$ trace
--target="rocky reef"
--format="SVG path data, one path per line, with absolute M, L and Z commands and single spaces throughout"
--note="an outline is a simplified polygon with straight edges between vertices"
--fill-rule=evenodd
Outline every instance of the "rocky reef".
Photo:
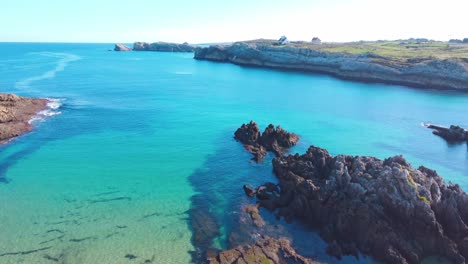
M 0 93 L 0 144 L 4 144 L 13 138 L 30 131 L 33 127 L 29 122 L 38 112 L 47 108 L 47 99 L 42 99 L 28 98 L 22 97 L 12 94 L 8 94 Z
M 229 250 L 223 251 L 208 259 L 208 263 L 213 264 L 230 264 L 239 263 L 252 264 L 256 263 L 275 264 L 291 263 L 312 264 L 318 263 L 302 256 L 296 253 L 296 252 L 291 246 L 290 242 L 286 239 L 277 239 L 265 236 L 261 236 L 254 244 L 239 246 Z
M 132 49 L 127 46 L 123 44 L 119 43 L 120 44 L 115 44 L 114 51 L 131 51 Z
M 235 139 L 241 142 L 248 151 L 254 155 L 253 161 L 260 162 L 264 158 L 268 151 L 272 151 L 277 156 L 282 156 L 287 149 L 297 144 L 299 138 L 296 134 L 287 132 L 279 126 L 275 127 L 272 123 L 267 127 L 261 135 L 257 124 L 251 120 L 249 124 L 244 124 L 234 133 Z
M 468 142 L 468 131 L 459 126 L 453 125 L 447 128 L 447 127 L 440 126 L 429 124 L 424 125 L 428 128 L 433 130 L 433 134 L 441 137 L 445 139 L 446 141 L 451 142 L 461 142 L 465 141 Z
M 339 258 L 344 255 L 357 255 L 361 252 L 385 263 L 420 263 L 423 258 L 436 255 L 446 257 L 454 263 L 465 263 L 468 253 L 468 197 L 458 185 L 448 184 L 434 171 L 422 166 L 417 169 L 413 168 L 401 155 L 382 160 L 373 157 L 340 155 L 332 156 L 324 149 L 311 146 L 304 155 L 297 154 L 273 159 L 274 172 L 279 180 L 279 190 L 268 185 L 253 190 L 260 206 L 275 212 L 278 217 L 284 217 L 287 221 L 300 220 L 312 227 L 318 229 L 322 238 L 330 244 L 326 252 Z
M 133 50 L 136 51 L 148 51 L 169 52 L 194 52 L 195 48 L 191 45 L 187 43 L 179 44 L 175 43 L 161 42 L 150 43 L 142 42 L 135 42 L 133 46 Z
M 415 57 L 404 59 L 378 55 L 371 52 L 367 52 L 360 54 L 354 54 L 339 52 L 331 52 L 324 50 L 318 50 L 301 44 L 295 45 L 274 45 L 266 41 L 252 41 L 248 42 L 238 42 L 231 45 L 216 45 L 204 48 L 195 48 L 195 59 L 222 62 L 229 62 L 240 65 L 272 68 L 329 74 L 339 78 L 361 81 L 403 85 L 428 89 L 446 89 L 464 91 L 468 91 L 468 60 L 461 58 L 438 59 L 430 57 Z

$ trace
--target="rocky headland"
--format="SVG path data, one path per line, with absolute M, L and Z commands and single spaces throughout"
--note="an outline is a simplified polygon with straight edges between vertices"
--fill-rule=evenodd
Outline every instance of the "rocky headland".
M 187 43 L 180 44 L 176 43 L 160 42 L 151 43 L 141 42 L 135 42 L 133 46 L 133 50 L 136 51 L 148 51 L 169 52 L 194 52 L 195 48 L 195 47 Z
M 123 44 L 119 43 L 120 44 L 115 44 L 114 51 L 130 51 L 133 50 L 129 47 Z
M 453 47 L 444 43 L 426 44 L 397 43 L 389 48 L 377 42 L 373 44 L 362 44 L 358 43 L 346 44 L 317 45 L 301 42 L 278 46 L 276 41 L 258 40 L 256 41 L 238 42 L 231 45 L 215 45 L 204 48 L 199 47 L 195 49 L 195 59 L 222 62 L 228 62 L 240 65 L 329 74 L 339 78 L 359 81 L 403 85 L 428 89 L 445 89 L 463 91 L 468 91 L 468 58 L 464 51 L 467 47 L 463 44 L 459 47 Z
M 299 220 L 317 230 L 323 239 L 330 244 L 326 252 L 339 258 L 344 255 L 353 255 L 357 257 L 360 252 L 384 263 L 419 263 L 428 256 L 442 256 L 454 263 L 464 263 L 468 256 L 468 196 L 458 185 L 448 184 L 434 171 L 422 166 L 415 170 L 401 155 L 382 160 L 373 157 L 340 155 L 332 156 L 324 149 L 311 146 L 304 155 L 298 154 L 273 158 L 273 168 L 279 184 L 269 183 L 257 188 L 244 186 L 244 191 L 251 197 L 255 196 L 259 206 L 272 211 L 279 217 L 289 221 Z M 247 210 L 254 221 L 258 216 L 254 206 Z
M 452 143 L 453 142 L 468 142 L 468 131 L 461 127 L 456 125 L 451 125 L 450 127 L 446 127 L 435 125 L 429 124 L 425 124 L 426 127 L 433 130 L 433 134 L 439 136 L 443 138 L 447 141 Z
M 278 126 L 276 128 L 272 123 L 261 133 L 257 124 L 253 120 L 250 123 L 242 125 L 234 134 L 236 140 L 240 141 L 248 151 L 254 155 L 253 161 L 259 162 L 263 160 L 268 151 L 272 151 L 277 156 L 282 156 L 287 149 L 297 144 L 300 137 L 293 133 L 290 133 Z
M 26 98 L 11 94 L 0 93 L 0 144 L 4 144 L 16 137 L 32 130 L 33 126 L 28 122 L 39 112 L 46 109 L 48 100 L 46 99 Z

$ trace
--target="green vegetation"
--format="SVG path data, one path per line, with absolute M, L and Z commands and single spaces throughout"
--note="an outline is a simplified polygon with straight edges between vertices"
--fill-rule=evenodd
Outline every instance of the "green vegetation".
M 419 195 L 418 196 L 419 199 L 427 204 L 430 204 L 430 201 L 425 196 Z
M 415 41 L 401 40 L 403 41 L 378 41 L 368 42 L 332 43 L 313 44 L 310 42 L 292 42 L 284 46 L 295 47 L 334 53 L 359 54 L 370 53 L 376 56 L 376 60 L 380 56 L 397 61 L 406 62 L 412 59 L 462 59 L 468 62 L 468 43 L 453 43 L 438 41 L 417 42 Z M 248 41 L 266 45 L 275 43 L 277 41 L 261 39 L 260 40 Z

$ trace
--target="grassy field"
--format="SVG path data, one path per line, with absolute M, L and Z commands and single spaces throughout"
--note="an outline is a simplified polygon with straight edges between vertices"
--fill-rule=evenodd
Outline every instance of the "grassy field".
M 319 45 L 313 44 L 309 42 L 292 42 L 287 45 L 291 46 L 316 50 L 327 52 L 337 52 L 351 54 L 357 54 L 370 53 L 395 60 L 408 61 L 408 59 L 463 59 L 468 60 L 468 44 L 451 43 L 438 41 L 432 41 L 419 43 L 404 41 L 376 41 L 372 42 L 361 42 L 339 43 L 323 43 Z M 254 42 L 259 42 L 271 44 L 275 43 L 275 41 L 267 40 L 258 40 Z

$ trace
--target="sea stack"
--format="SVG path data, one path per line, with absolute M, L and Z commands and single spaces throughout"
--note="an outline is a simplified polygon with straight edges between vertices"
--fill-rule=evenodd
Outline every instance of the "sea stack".
M 115 51 L 131 51 L 132 49 L 127 46 L 123 44 L 118 43 L 120 44 L 115 44 L 114 52 Z
M 30 131 L 34 127 L 28 122 L 40 111 L 46 109 L 48 100 L 46 99 L 26 98 L 11 94 L 0 93 L 0 145 L 3 144 L 16 137 Z

